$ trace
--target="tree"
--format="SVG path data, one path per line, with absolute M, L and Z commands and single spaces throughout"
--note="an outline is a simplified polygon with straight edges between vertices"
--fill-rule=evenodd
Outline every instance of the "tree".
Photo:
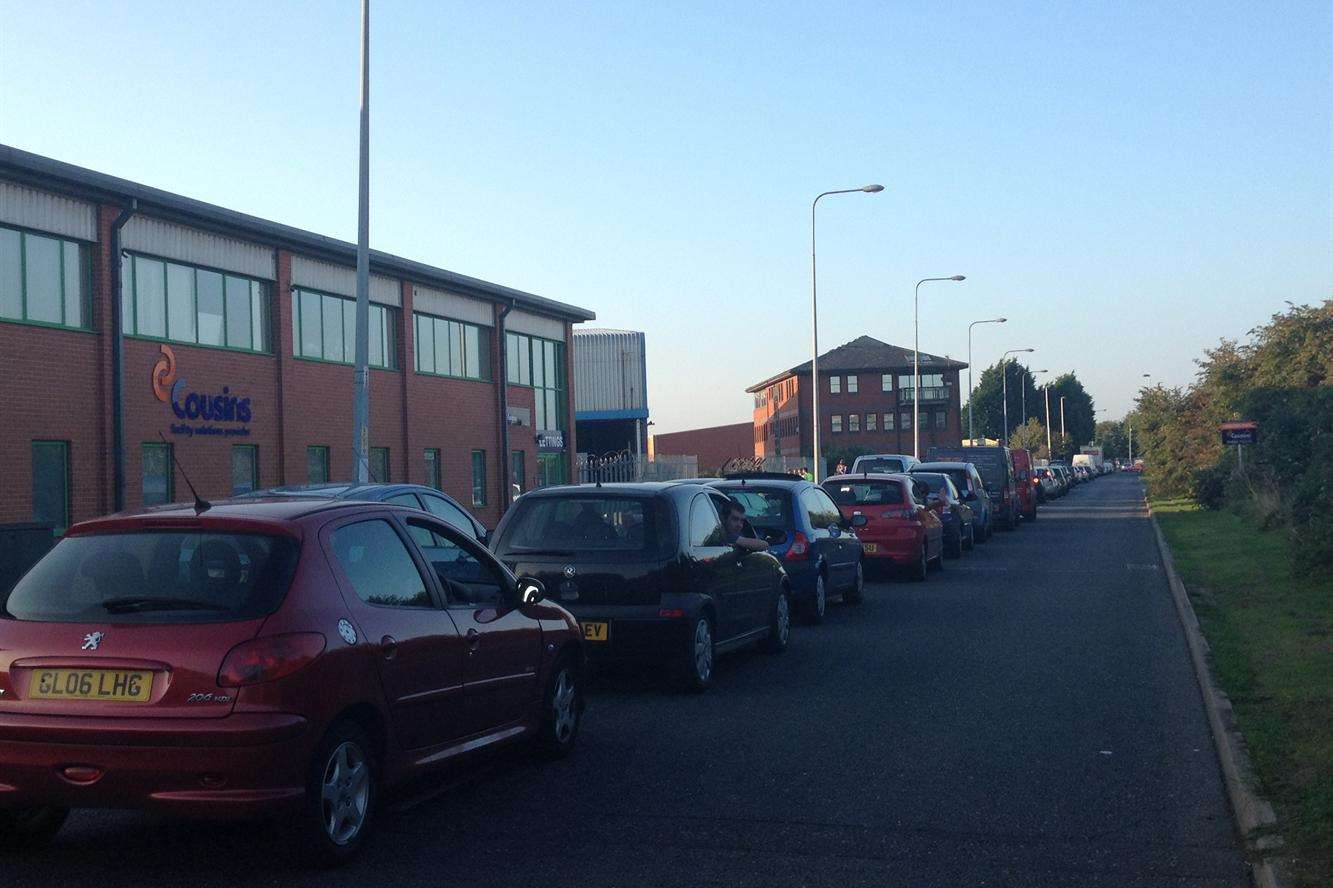
M 1005 439 L 1004 420 L 1004 392 L 1007 378 L 1009 433 L 1024 423 L 1023 408 L 1025 402 L 1029 416 L 1044 415 L 1044 405 L 1039 403 L 1040 395 L 1029 368 L 1010 359 L 1003 367 L 998 363 L 984 370 L 962 415 L 965 429 L 969 411 L 975 406 L 974 430 L 978 436 L 1001 440 Z
M 1035 458 L 1049 459 L 1046 441 L 1046 429 L 1036 417 L 1031 417 L 1026 424 L 1019 427 L 1010 435 L 1010 446 L 1016 448 L 1023 448 L 1029 450 Z
M 1108 459 L 1126 459 L 1128 455 L 1128 440 L 1125 422 L 1115 421 L 1105 421 L 1096 424 L 1093 440 L 1093 444 L 1101 446 L 1104 457 Z
M 1074 442 L 1074 449 L 1093 440 L 1095 432 L 1095 418 L 1093 400 L 1072 371 L 1056 378 L 1050 385 L 1051 424 L 1054 431 L 1062 429 L 1060 405 L 1060 398 L 1064 396 L 1063 428 L 1066 435 Z

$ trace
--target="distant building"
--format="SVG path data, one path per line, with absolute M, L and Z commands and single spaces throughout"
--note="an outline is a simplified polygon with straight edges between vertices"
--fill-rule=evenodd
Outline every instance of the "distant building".
M 913 351 L 869 337 L 863 336 L 819 356 L 821 445 L 825 453 L 855 447 L 877 452 L 913 452 Z M 813 449 L 811 361 L 774 375 L 746 390 L 754 395 L 754 412 L 751 433 L 755 457 L 811 456 Z M 968 364 L 923 352 L 920 356 L 921 388 L 920 413 L 922 454 L 931 444 L 960 445 L 962 439 L 959 373 Z
M 647 427 L 649 415 L 646 393 L 645 335 L 641 332 L 611 329 L 581 328 L 573 331 L 574 356 L 576 437 L 580 453 L 599 455 L 620 451 L 638 454 L 647 450 Z
M 653 435 L 650 453 L 655 457 L 692 455 L 697 456 L 699 471 L 711 474 L 729 460 L 738 457 L 750 457 L 753 452 L 752 434 L 753 425 L 750 421 L 726 425 L 688 430 L 672 433 Z

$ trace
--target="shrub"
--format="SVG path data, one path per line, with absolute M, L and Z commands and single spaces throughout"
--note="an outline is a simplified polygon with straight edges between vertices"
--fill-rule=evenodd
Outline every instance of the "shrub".
M 1192 497 L 1200 506 L 1213 511 L 1220 510 L 1227 501 L 1230 471 L 1222 466 L 1220 460 L 1218 464 L 1197 470 L 1193 473 L 1192 484 Z

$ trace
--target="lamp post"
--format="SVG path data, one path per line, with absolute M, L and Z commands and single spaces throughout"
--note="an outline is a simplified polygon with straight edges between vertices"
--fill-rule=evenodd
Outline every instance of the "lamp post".
M 980 320 L 970 323 L 968 327 L 968 374 L 969 386 L 968 390 L 969 428 L 969 441 L 975 442 L 974 427 L 974 415 L 975 405 L 972 404 L 973 384 L 972 361 L 972 328 L 978 324 L 997 323 L 1006 323 L 1008 318 L 1000 317 L 1000 318 Z
M 1048 461 L 1053 458 L 1051 435 L 1049 391 L 1050 385 L 1046 383 L 1043 387 L 1045 398 L 1046 432 L 1048 452 L 1047 457 Z
M 362 0 L 360 133 L 359 150 L 358 215 L 354 355 L 354 410 L 353 479 L 363 485 L 369 480 L 368 450 L 369 400 L 369 252 L 368 241 L 369 167 L 368 162 L 369 146 L 369 0 Z
M 819 200 L 826 196 L 859 192 L 870 193 L 878 193 L 884 190 L 882 185 L 871 184 L 859 188 L 835 190 L 821 193 L 813 200 L 811 208 L 811 254 L 812 276 L 812 378 L 813 452 L 814 456 L 813 479 L 818 484 L 821 475 L 820 444 L 820 432 L 821 420 L 819 410 L 818 343 L 816 242 L 816 208 Z
M 922 283 L 937 281 L 945 281 L 960 282 L 965 280 L 965 275 L 954 275 L 945 277 L 934 277 L 923 279 L 917 282 L 914 292 L 914 349 L 913 406 L 914 458 L 919 459 L 920 419 L 919 415 L 920 397 L 919 346 L 919 289 Z
M 1067 396 L 1061 395 L 1059 399 L 1062 443 L 1066 433 L 1065 432 L 1064 403 Z
M 1002 439 L 1005 446 L 1007 447 L 1009 440 L 1009 430 L 1007 416 L 1007 370 L 1008 356 L 1012 354 L 1034 352 L 1035 348 L 1023 348 L 1006 351 L 1002 357 L 1001 365 L 1002 373 L 1003 427 L 1003 434 Z
M 1026 379 L 1022 387 L 1022 424 L 1025 425 L 1027 420 L 1026 413 Z M 1049 370 L 1041 369 L 1042 370 L 1029 371 L 1029 375 L 1035 380 L 1035 377 L 1040 374 L 1046 374 Z

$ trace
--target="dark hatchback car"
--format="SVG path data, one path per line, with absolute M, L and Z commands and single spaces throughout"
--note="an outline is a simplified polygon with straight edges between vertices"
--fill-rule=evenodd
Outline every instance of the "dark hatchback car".
M 955 447 L 931 446 L 929 450 L 930 461 L 954 461 L 969 462 L 975 465 L 983 481 L 995 514 L 995 521 L 1002 529 L 1011 530 L 1018 528 L 1021 511 L 1017 480 L 1011 453 L 1007 447 L 984 445 Z
M 952 558 L 960 557 L 963 551 L 973 549 L 975 544 L 975 522 L 974 513 L 970 506 L 962 500 L 948 473 L 922 471 L 918 466 L 909 473 L 911 477 L 925 484 L 929 490 L 927 499 L 928 507 L 934 510 L 939 517 L 943 526 L 944 556 Z
M 381 502 L 421 509 L 435 515 L 484 544 L 489 540 L 489 530 L 456 500 L 438 489 L 422 485 L 377 483 L 361 484 L 345 482 L 323 484 L 282 486 L 258 490 L 240 497 L 246 499 L 298 496 L 350 501 Z
M 578 618 L 590 659 L 667 661 L 687 690 L 704 691 L 713 683 L 715 656 L 758 642 L 771 653 L 786 650 L 790 632 L 789 580 L 779 561 L 767 552 L 745 551 L 728 542 L 720 516 L 729 503 L 722 492 L 691 482 L 652 482 L 551 487 L 528 492 L 513 505 L 496 529 L 491 548 L 511 569 L 542 580 L 550 594 Z
M 853 519 L 845 518 L 829 494 L 819 485 L 785 475 L 757 474 L 731 478 L 709 485 L 724 492 L 743 507 L 747 518 L 758 537 L 768 543 L 770 553 L 781 561 L 788 575 L 794 601 L 808 623 L 817 624 L 823 621 L 829 599 L 839 597 L 847 604 L 858 604 L 864 595 L 864 557 L 861 543 L 851 528 L 865 525 L 866 518 Z
M 995 510 L 988 494 L 983 480 L 975 465 L 965 462 L 937 461 L 919 464 L 916 468 L 922 471 L 942 473 L 950 477 L 961 500 L 972 509 L 974 518 L 974 542 L 984 542 L 994 534 Z
M 540 582 L 516 578 L 471 537 L 429 514 L 384 504 L 287 498 L 222 502 L 204 510 L 174 505 L 77 524 L 0 601 L 0 846 L 14 850 L 53 839 L 70 808 L 130 808 L 188 817 L 239 818 L 285 816 L 302 857 L 316 865 L 340 864 L 358 850 L 378 810 L 382 792 L 483 749 L 530 737 L 552 755 L 570 751 L 577 737 L 582 708 L 583 642 L 572 615 L 544 598 Z

